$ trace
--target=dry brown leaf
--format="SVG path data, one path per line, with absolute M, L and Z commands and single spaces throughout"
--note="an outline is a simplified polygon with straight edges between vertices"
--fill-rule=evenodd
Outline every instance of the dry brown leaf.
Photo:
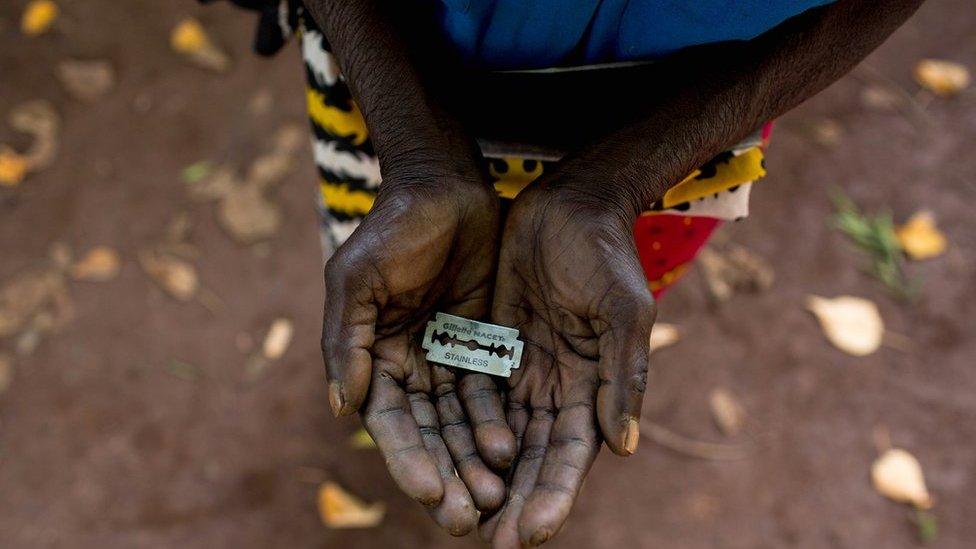
M 186 260 L 194 260 L 199 257 L 200 253 L 199 249 L 189 241 L 189 237 L 192 226 L 192 222 L 188 213 L 184 211 L 176 214 L 166 227 L 163 240 L 155 247 L 155 251 L 159 254 L 174 256 Z
M 385 505 L 381 502 L 368 504 L 347 492 L 336 483 L 331 481 L 326 481 L 320 485 L 318 492 L 318 508 L 322 523 L 331 528 L 370 528 L 378 526 L 385 515 Z
M 294 163 L 294 156 L 303 144 L 305 139 L 302 129 L 295 125 L 286 125 L 276 132 L 271 151 L 255 159 L 248 171 L 246 185 L 266 187 L 281 180 L 292 170 Z
M 745 410 L 739 401 L 730 391 L 723 387 L 719 387 L 712 390 L 709 397 L 709 403 L 714 420 L 720 429 L 725 435 L 732 436 L 736 435 L 741 429 L 745 419 Z
M 877 85 L 870 85 L 861 90 L 861 101 L 867 108 L 878 110 L 896 110 L 902 105 L 904 101 L 903 97 L 888 87 Z
M 882 342 L 884 331 L 883 322 L 877 307 L 874 303 L 866 299 L 850 296 L 840 296 L 832 299 L 811 295 L 807 297 L 807 307 L 817 318 L 828 340 L 839 349 L 852 355 L 861 356 L 871 354 L 879 348 Z
M 968 69 L 962 64 L 950 61 L 935 59 L 924 59 L 916 64 L 914 74 L 916 81 L 925 88 L 940 96 L 951 96 L 966 88 L 970 81 L 970 75 Z
M 650 337 L 650 351 L 653 352 L 659 349 L 675 344 L 680 338 L 680 331 L 676 325 L 662 322 L 658 322 L 653 325 Z
M 62 241 L 57 241 L 52 243 L 48 250 L 48 257 L 54 267 L 61 271 L 67 270 L 70 266 L 73 260 L 73 253 L 69 245 Z
M 248 168 L 246 176 L 242 181 L 230 166 L 219 166 L 209 176 L 187 185 L 191 197 L 197 200 L 220 199 L 217 214 L 218 223 L 233 239 L 244 244 L 253 244 L 272 236 L 281 228 L 282 214 L 279 206 L 268 197 L 269 189 L 284 179 L 293 168 L 295 156 L 304 142 L 303 132 L 298 125 L 286 125 L 275 134 L 271 151 L 255 159 Z
M 195 267 L 191 264 L 179 258 L 150 251 L 144 251 L 139 254 L 140 263 L 146 273 L 169 294 L 178 300 L 187 301 L 193 298 L 196 294 L 199 286 L 199 282 Z
M 728 245 L 725 256 L 733 274 L 729 277 L 733 280 L 736 290 L 750 292 L 760 292 L 770 289 L 775 279 L 775 274 L 770 264 L 763 257 L 743 246 L 735 245 Z
M 871 476 L 875 489 L 884 496 L 899 502 L 910 503 L 921 509 L 928 509 L 932 507 L 933 501 L 926 487 L 921 466 L 916 458 L 908 452 L 902 449 L 893 448 L 886 451 L 871 465 Z
M 219 72 L 225 71 L 229 66 L 229 57 L 210 39 L 201 23 L 193 18 L 187 18 L 182 21 L 171 31 L 170 44 L 173 50 L 183 55 L 196 65 L 202 68 Z
M 17 333 L 31 322 L 37 314 L 47 307 L 67 307 L 67 297 L 64 279 L 60 272 L 53 269 L 25 272 L 12 280 L 0 289 L 0 337 L 7 337 Z
M 175 244 L 186 244 L 193 226 L 192 221 L 188 213 L 184 211 L 175 215 L 168 224 L 165 231 L 165 242 Z
M 934 215 L 928 211 L 921 211 L 914 214 L 907 222 L 896 229 L 896 235 L 904 251 L 911 259 L 922 260 L 938 256 L 944 253 L 947 247 L 947 241 L 945 236 L 936 226 Z
M 826 146 L 833 146 L 839 143 L 844 133 L 844 129 L 836 120 L 830 119 L 824 119 L 815 123 L 813 127 L 813 136 L 817 143 Z
M 103 246 L 99 246 L 92 249 L 80 260 L 71 266 L 70 273 L 72 277 L 77 280 L 100 282 L 111 280 L 118 275 L 121 267 L 121 261 L 118 252 L 111 248 Z
M 288 318 L 277 318 L 271 325 L 263 342 L 262 349 L 263 355 L 268 359 L 275 360 L 283 356 L 290 344 L 293 334 L 293 323 Z
M 729 300 L 736 292 L 759 292 L 767 290 L 773 283 L 775 278 L 774 271 L 767 261 L 757 254 L 742 246 L 730 245 L 723 251 L 719 251 L 713 247 L 709 246 L 702 249 L 697 260 L 700 266 L 709 297 L 713 301 L 719 303 Z
M 44 100 L 33 100 L 19 105 L 12 110 L 9 116 L 9 124 L 18 131 L 29 134 L 33 137 L 33 143 L 23 156 L 27 163 L 28 171 L 35 172 L 47 167 L 55 160 L 58 146 L 58 134 L 60 127 L 60 120 L 52 104 Z
M 221 199 L 229 194 L 243 183 L 238 178 L 233 169 L 228 166 L 218 166 L 208 175 L 199 181 L 191 182 L 187 182 L 187 189 L 191 199 L 202 201 Z
M 30 36 L 37 36 L 42 34 L 49 30 L 58 16 L 60 11 L 58 5 L 51 0 L 31 0 L 27 5 L 22 15 L 21 24 L 21 29 L 24 34 Z
M 28 163 L 26 158 L 10 148 L 4 145 L 0 145 L 0 186 L 12 187 L 22 183 L 28 172 Z
M 13 360 L 9 355 L 0 352 L 0 395 L 2 395 L 10 386 L 13 380 L 14 371 Z
M 270 89 L 266 88 L 262 88 L 255 93 L 248 102 L 248 111 L 251 116 L 260 116 L 269 112 L 274 104 L 274 97 Z
M 237 241 L 246 244 L 250 244 L 272 236 L 277 232 L 281 225 L 282 217 L 278 206 L 266 198 L 261 188 L 254 186 L 244 186 L 223 197 L 218 209 L 218 223 Z
M 109 92 L 115 86 L 115 72 L 111 64 L 105 60 L 66 60 L 59 63 L 57 67 L 57 74 L 60 81 L 70 94 L 81 101 L 93 102 Z
M 22 356 L 30 355 L 40 343 L 44 335 L 60 330 L 74 318 L 74 308 L 66 289 L 61 278 L 62 284 L 54 288 L 44 306 L 32 316 L 16 339 L 15 348 L 18 354 Z

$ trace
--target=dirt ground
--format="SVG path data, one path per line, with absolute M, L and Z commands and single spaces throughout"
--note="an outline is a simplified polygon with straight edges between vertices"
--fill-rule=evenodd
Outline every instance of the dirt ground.
M 63 15 L 51 34 L 28 40 L 17 30 L 23 0 L 0 3 L 0 116 L 27 99 L 52 100 L 63 119 L 61 150 L 54 165 L 12 189 L 0 189 L 0 283 L 43 263 L 53 242 L 66 242 L 77 254 L 99 244 L 116 247 L 124 258 L 120 277 L 109 283 L 70 282 L 74 319 L 27 354 L 16 356 L 13 382 L 0 399 L 0 547 L 475 547 L 476 538 L 451 539 L 394 486 L 377 451 L 348 449 L 347 438 L 359 425 L 355 419 L 334 420 L 328 412 L 318 341 L 322 303 L 321 262 L 314 207 L 315 173 L 307 150 L 275 197 L 286 212 L 284 226 L 266 245 L 237 245 L 216 224 L 213 205 L 189 201 L 179 172 L 202 158 L 241 166 L 269 145 L 272 130 L 288 123 L 304 124 L 301 68 L 294 45 L 271 61 L 248 54 L 254 20 L 225 6 L 202 8 L 191 2 L 61 0 Z M 952 58 L 976 70 L 976 13 L 971 0 L 931 0 L 906 26 L 852 74 L 780 121 L 767 160 L 770 176 L 755 186 L 752 217 L 725 229 L 726 236 L 768 258 L 776 272 L 776 284 L 764 293 L 737 296 L 718 308 L 709 304 L 696 271 L 662 301 L 660 319 L 681 326 L 683 341 L 655 354 L 644 418 L 693 439 L 744 445 L 746 459 L 719 462 L 692 458 L 645 440 L 633 458 L 601 454 L 568 523 L 551 547 L 912 547 L 920 544 L 910 509 L 880 497 L 870 485 L 869 467 L 876 454 L 872 433 L 884 425 L 894 443 L 919 457 L 934 496 L 939 532 L 935 547 L 971 547 L 976 533 L 976 338 L 976 235 L 972 214 L 976 191 L 976 95 L 922 102 L 922 111 L 866 108 L 860 95 L 867 85 L 897 86 L 916 94 L 910 68 L 922 57 Z M 839 186 L 869 210 L 890 207 L 899 221 L 921 207 L 935 212 L 952 245 L 946 256 L 909 266 L 924 281 L 922 298 L 910 306 L 896 301 L 860 269 L 861 255 L 828 225 L 830 185 Z M 831 348 L 802 302 L 808 294 L 865 296 L 878 302 L 888 328 L 911 341 L 859 359 Z M 216 297 L 205 304 L 179 302 L 162 293 L 139 268 L 137 252 L 160 239 L 171 218 L 188 211 L 201 281 Z M 317 482 L 331 478 L 369 500 L 385 500 L 389 513 L 380 528 L 360 531 L 331 531 L 320 524 L 315 505 Z M 187 15 L 197 15 L 235 61 L 229 73 L 217 75 L 190 66 L 168 49 L 169 30 Z M 73 100 L 55 80 L 54 66 L 66 57 L 110 59 L 118 73 L 116 89 L 92 105 Z M 246 354 L 238 348 L 242 332 L 258 341 L 271 321 L 283 315 L 296 321 L 296 337 L 286 355 L 253 380 L 245 375 Z M 718 432 L 708 411 L 708 392 L 722 385 L 739 396 L 749 415 L 745 433 L 729 440 Z M 247 109 L 256 94 L 270 95 L 273 107 L 262 115 Z M 3 125 L 0 142 L 22 147 L 26 138 Z M 197 368 L 195 379 L 173 375 L 178 362 Z M 825 142 L 822 129 L 828 119 L 841 131 Z M 6 339 L 0 349 L 15 355 L 13 339 Z

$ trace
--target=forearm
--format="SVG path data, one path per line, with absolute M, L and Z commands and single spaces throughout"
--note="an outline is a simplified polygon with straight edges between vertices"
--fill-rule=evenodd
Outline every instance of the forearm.
M 828 86 L 875 49 L 916 10 L 923 0 L 901 0 L 881 3 L 874 0 L 844 0 L 792 19 L 752 41 L 722 48 L 718 57 L 713 49 L 681 55 L 667 61 L 667 90 L 660 100 L 652 102 L 654 110 L 565 159 L 562 167 L 563 173 L 590 172 L 591 177 L 567 178 L 568 184 L 584 198 L 599 193 L 600 199 L 619 207 L 623 215 L 635 217 L 701 164 L 731 146 L 769 120 L 779 116 Z M 600 189 L 585 187 L 592 181 L 601 181 Z
M 421 69 L 427 68 L 418 66 L 418 57 L 430 66 L 436 62 L 430 54 L 430 45 L 418 43 L 417 37 L 423 33 L 422 28 L 409 35 L 404 30 L 424 24 L 425 19 L 415 13 L 397 13 L 398 3 L 381 0 L 306 0 L 307 7 L 327 37 L 345 78 L 369 128 L 370 137 L 386 176 L 387 172 L 396 171 L 398 175 L 423 174 L 435 169 L 456 171 L 458 160 L 470 160 L 471 145 L 460 130 L 459 125 L 441 110 L 423 82 Z

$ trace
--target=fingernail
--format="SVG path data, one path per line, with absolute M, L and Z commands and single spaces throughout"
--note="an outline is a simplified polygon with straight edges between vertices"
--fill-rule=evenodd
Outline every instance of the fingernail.
M 531 537 L 529 541 L 529 545 L 534 547 L 541 545 L 550 539 L 551 533 L 548 529 L 544 528 L 539 528 Z
M 342 395 L 341 386 L 338 381 L 333 381 L 329 383 L 329 399 L 332 410 L 335 417 L 339 417 L 341 411 L 344 405 Z
M 639 441 L 640 434 L 639 427 L 639 421 L 635 418 L 630 418 L 624 438 L 624 448 L 628 453 L 632 454 L 636 451 Z

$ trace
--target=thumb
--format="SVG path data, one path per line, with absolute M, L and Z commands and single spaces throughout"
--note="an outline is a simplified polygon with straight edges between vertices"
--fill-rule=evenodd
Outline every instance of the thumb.
M 362 273 L 371 271 L 363 268 L 347 255 L 337 252 L 325 266 L 325 302 L 323 318 L 322 349 L 329 386 L 329 401 L 334 415 L 338 416 L 351 414 L 359 409 L 364 401 L 370 384 L 372 365 L 371 351 L 375 338 L 375 327 L 378 311 L 371 282 Z
M 649 354 L 649 336 L 656 314 L 656 305 L 640 269 L 636 269 L 640 280 L 631 280 L 625 284 L 618 284 L 618 290 L 611 292 L 603 302 L 605 309 L 599 312 L 602 322 L 598 322 L 599 348 L 599 385 L 596 408 L 599 426 L 609 448 L 618 455 L 626 456 L 635 453 L 639 439 L 639 422 L 647 378 Z

